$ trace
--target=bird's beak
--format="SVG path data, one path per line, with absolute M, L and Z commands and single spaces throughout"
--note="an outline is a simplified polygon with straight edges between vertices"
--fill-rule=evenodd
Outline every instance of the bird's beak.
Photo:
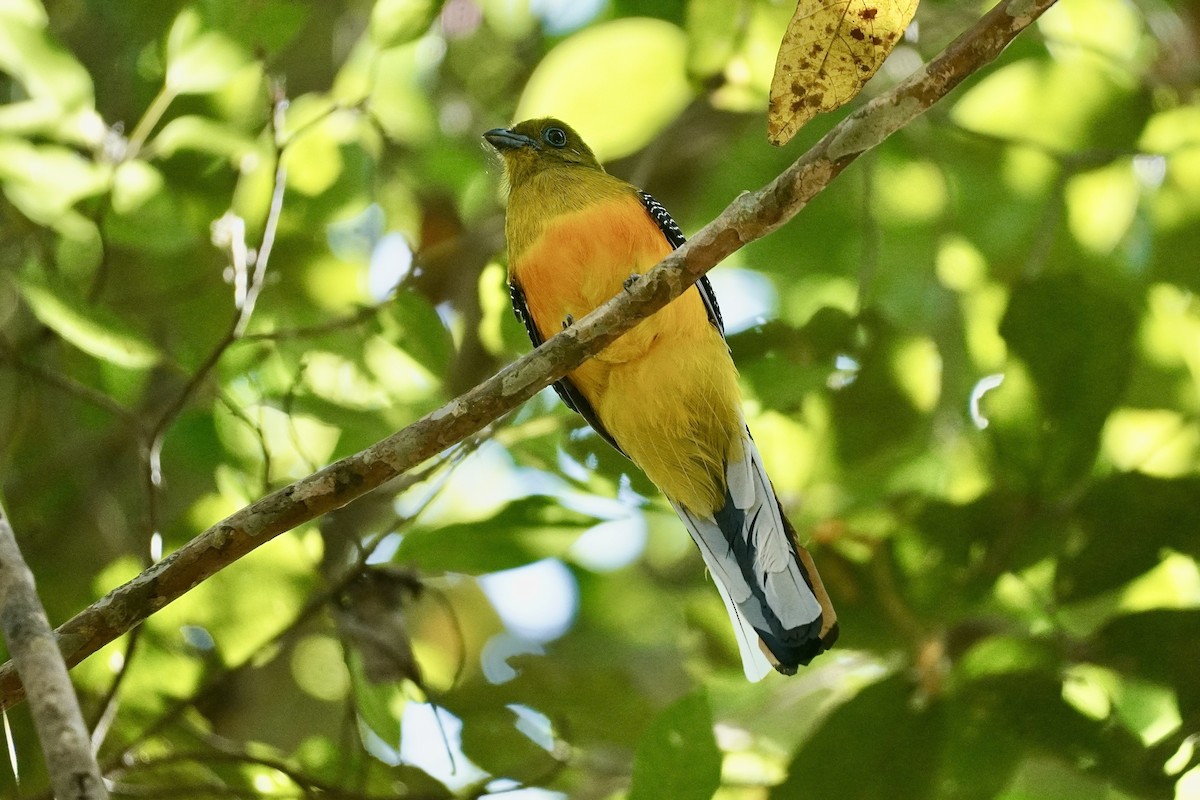
M 540 150 L 536 140 L 508 129 L 496 128 L 483 133 L 483 138 L 499 151 L 520 149 L 526 147 Z

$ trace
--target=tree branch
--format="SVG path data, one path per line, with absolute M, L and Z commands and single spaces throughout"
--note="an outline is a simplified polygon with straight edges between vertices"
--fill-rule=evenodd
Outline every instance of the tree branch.
M 73 665 L 227 565 L 281 533 L 346 504 L 484 427 L 487 423 L 519 405 L 686 290 L 705 272 L 735 251 L 785 224 L 857 157 L 921 114 L 976 70 L 996 57 L 1019 32 L 1030 25 L 1055 0 L 1005 0 L 912 76 L 847 117 L 772 182 L 759 191 L 740 195 L 713 221 L 626 291 L 478 386 L 388 438 L 269 495 L 222 520 L 161 561 L 76 615 L 58 630 L 66 663 Z M 0 666 L 0 708 L 18 702 L 23 692 L 10 665 Z
M 59 798 L 78 800 L 106 800 L 108 795 L 90 746 L 90 740 L 66 666 L 57 646 L 45 612 L 37 595 L 33 576 L 23 559 L 12 528 L 0 504 L 0 627 L 23 681 L 32 689 L 31 711 L 55 794 Z

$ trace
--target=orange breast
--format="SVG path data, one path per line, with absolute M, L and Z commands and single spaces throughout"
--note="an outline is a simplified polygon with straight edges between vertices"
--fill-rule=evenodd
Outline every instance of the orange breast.
M 729 457 L 740 457 L 741 412 L 736 373 L 722 337 L 710 323 L 696 288 L 692 288 L 572 372 L 570 378 L 593 406 L 604 426 L 664 493 L 696 511 L 709 512 L 720 506 L 724 495 L 724 464 Z M 670 245 L 633 194 L 598 201 L 582 210 L 555 216 L 510 268 L 523 289 L 532 318 L 545 339 L 560 331 L 568 314 L 577 320 L 621 291 L 630 274 L 646 272 L 670 252 Z
M 525 288 L 530 309 L 544 337 L 557 333 L 566 314 L 579 318 L 616 294 L 632 273 L 639 273 L 653 266 L 670 252 L 670 246 L 637 200 L 631 195 L 602 200 L 582 210 L 559 215 L 547 223 L 539 236 L 512 267 L 517 281 Z

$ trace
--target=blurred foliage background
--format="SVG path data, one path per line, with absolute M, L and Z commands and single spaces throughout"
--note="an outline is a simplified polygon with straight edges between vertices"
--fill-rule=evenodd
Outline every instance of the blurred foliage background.
M 72 671 L 116 797 L 895 798 L 1200 798 L 1200 305 L 1200 21 L 1191 5 L 1160 0 L 1065 0 L 948 100 L 860 160 L 791 224 L 714 270 L 752 425 L 779 493 L 813 551 L 843 621 L 840 645 L 793 678 L 746 684 L 723 607 L 684 531 L 654 489 L 547 393 L 397 484 L 269 544 L 202 585 Z M 59 623 L 239 506 L 409 423 L 528 349 L 504 293 L 500 164 L 479 143 L 482 130 L 548 112 L 576 125 L 614 172 L 656 194 L 688 232 L 707 222 L 740 191 L 763 185 L 847 112 L 814 121 L 783 151 L 766 145 L 764 106 L 776 49 L 792 7 L 772 0 L 196 0 L 4 0 L 0 27 L 0 487 L 53 622 Z M 866 96 L 897 82 L 975 21 L 984 6 L 929 0 Z M 8 713 L 16 771 L 0 769 L 0 795 L 44 797 L 46 781 L 25 705 Z

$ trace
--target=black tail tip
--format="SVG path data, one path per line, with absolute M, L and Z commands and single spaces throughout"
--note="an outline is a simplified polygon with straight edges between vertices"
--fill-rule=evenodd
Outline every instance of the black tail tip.
M 796 674 L 800 666 L 806 666 L 817 656 L 833 647 L 839 637 L 840 631 L 839 623 L 835 621 L 834 623 L 822 638 L 811 640 L 808 647 L 802 652 L 797 654 L 795 660 L 789 663 L 777 662 L 774 665 L 775 670 L 784 675 L 791 676 Z

